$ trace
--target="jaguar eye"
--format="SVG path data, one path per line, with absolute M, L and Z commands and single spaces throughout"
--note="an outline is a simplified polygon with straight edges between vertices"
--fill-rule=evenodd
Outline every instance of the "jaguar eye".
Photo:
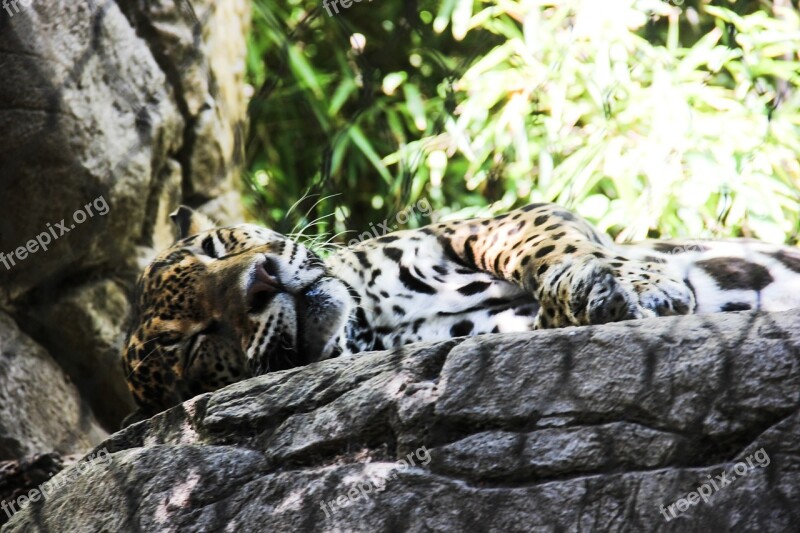
M 204 254 L 212 258 L 217 258 L 217 254 L 212 236 L 207 236 L 203 241 L 201 246 Z
M 202 330 L 192 336 L 187 345 L 186 350 L 187 354 L 191 354 L 193 352 L 196 345 L 200 337 L 205 336 L 213 335 L 219 332 L 220 328 L 220 324 L 216 321 L 212 321 Z
M 218 333 L 221 328 L 220 323 L 216 321 L 212 321 L 201 331 L 196 335 L 212 335 Z
M 158 337 L 158 341 L 161 345 L 166 346 L 173 346 L 179 344 L 183 340 L 183 336 L 174 334 L 164 334 Z

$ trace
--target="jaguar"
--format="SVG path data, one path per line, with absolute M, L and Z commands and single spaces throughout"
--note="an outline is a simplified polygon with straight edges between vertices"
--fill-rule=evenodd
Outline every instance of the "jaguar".
M 250 377 L 310 364 L 346 354 L 394 348 L 418 341 L 437 341 L 455 337 L 601 324 L 652 317 L 751 310 L 776 311 L 800 307 L 800 254 L 796 248 L 743 239 L 690 241 L 654 240 L 632 245 L 617 245 L 579 216 L 554 204 L 534 204 L 494 217 L 435 223 L 419 229 L 403 230 L 352 244 L 323 258 L 304 245 L 267 228 L 251 224 L 219 228 L 208 218 L 184 205 L 172 214 L 180 238 L 146 267 L 136 289 L 135 310 L 121 359 L 129 388 L 139 408 L 135 419 L 144 418 L 192 397 Z

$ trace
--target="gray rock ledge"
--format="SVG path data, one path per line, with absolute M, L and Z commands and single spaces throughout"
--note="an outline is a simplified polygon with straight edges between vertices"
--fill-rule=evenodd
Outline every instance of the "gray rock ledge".
M 800 310 L 770 314 L 741 313 L 643 320 L 603 326 L 466 338 L 344 358 L 251 379 L 194 399 L 115 434 L 96 448 L 112 452 L 110 464 L 92 466 L 57 492 L 17 513 L 2 532 L 69 531 L 692 531 L 792 531 L 800 521 Z M 706 501 L 680 500 L 724 474 Z M 679 500 L 689 506 L 673 518 L 666 506 Z M 75 466 L 57 475 L 69 476 Z

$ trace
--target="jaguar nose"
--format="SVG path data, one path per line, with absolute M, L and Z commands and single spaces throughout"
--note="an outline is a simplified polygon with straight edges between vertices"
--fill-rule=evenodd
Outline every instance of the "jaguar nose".
M 270 258 L 256 265 L 251 281 L 246 294 L 247 302 L 251 312 L 260 312 L 269 301 L 273 295 L 282 290 L 281 284 L 277 278 L 278 270 L 274 262 Z

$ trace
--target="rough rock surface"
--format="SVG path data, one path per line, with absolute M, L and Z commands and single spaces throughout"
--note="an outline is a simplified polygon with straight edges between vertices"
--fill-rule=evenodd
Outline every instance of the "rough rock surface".
M 55 451 L 61 454 L 83 453 L 108 436 L 95 419 L 91 411 L 82 400 L 78 390 L 65 373 L 43 348 L 19 331 L 10 317 L 0 311 L 0 398 L 0 461 L 17 459 L 38 453 Z
M 226 223 L 243 219 L 237 185 L 246 107 L 243 81 L 245 44 L 251 5 L 247 0 L 140 2 L 130 0 L 75 2 L 54 0 L 13 3 L 0 11 L 0 62 L 2 69 L 0 120 L 0 251 L 8 264 L 0 262 L 0 309 L 9 313 L 23 331 L 45 347 L 71 378 L 105 429 L 115 430 L 133 407 L 118 358 L 129 310 L 127 297 L 142 266 L 174 239 L 168 214 L 184 202 Z M 29 425 L 42 425 L 35 433 L 60 432 L 58 419 L 71 420 L 68 402 L 63 416 L 26 417 Z M 46 250 L 37 244 L 21 258 L 16 251 L 53 227 Z M 34 353 L 18 352 L 21 370 L 42 362 L 40 347 Z M 36 453 L 55 451 L 58 441 L 36 441 Z M 17 328 L 6 320 L 0 326 L 0 335 L 12 334 Z M 15 386 L 0 375 L 0 396 Z M 56 375 L 48 362 L 37 375 Z M 95 214 L 80 221 L 85 213 L 88 203 Z M 51 388 L 42 382 L 39 391 Z
M 125 383 L 125 378 L 120 362 L 120 358 L 126 326 L 125 320 L 129 311 L 129 301 L 124 289 L 116 281 L 104 279 L 83 285 L 77 289 L 64 291 L 53 300 L 46 303 L 32 306 L 27 310 L 23 319 L 29 333 L 38 338 L 49 352 L 58 356 L 58 361 L 77 386 L 100 422 L 107 428 L 118 429 L 120 420 L 135 409 L 135 405 Z M 70 327 L 52 327 L 66 324 Z
M 799 311 L 773 314 L 735 313 L 701 317 L 679 317 L 532 333 L 484 336 L 344 358 L 251 379 L 197 398 L 117 433 L 100 446 L 112 452 L 110 464 L 88 470 L 56 494 L 21 511 L 3 528 L 3 533 L 56 530 L 67 522 L 74 531 L 651 531 L 794 531 L 800 507 L 800 320 Z M 668 520 L 661 511 L 719 475 L 718 489 Z
M 0 461 L 0 502 L 7 504 L 0 513 L 0 525 L 5 524 L 15 511 L 8 508 L 8 502 L 13 502 L 20 496 L 28 494 L 31 490 L 48 481 L 64 467 L 61 455 L 54 453 L 47 454 L 37 454 L 31 457 L 19 460 Z
M 167 213 L 181 201 L 197 206 L 212 198 L 236 190 L 233 183 L 245 113 L 244 84 L 244 38 L 249 19 L 249 4 L 244 0 L 189 2 L 34 2 L 12 16 L 0 17 L 0 59 L 3 63 L 4 83 L 0 86 L 3 156 L 0 166 L 2 225 L 0 229 L 0 251 L 12 251 L 64 218 L 69 232 L 11 269 L 0 268 L 0 280 L 13 299 L 53 278 L 67 277 L 92 267 L 114 268 L 136 258 L 136 246 L 163 248 L 172 239 Z M 70 229 L 74 212 L 101 195 L 110 203 L 110 210 Z M 218 46 L 223 34 L 228 46 Z

